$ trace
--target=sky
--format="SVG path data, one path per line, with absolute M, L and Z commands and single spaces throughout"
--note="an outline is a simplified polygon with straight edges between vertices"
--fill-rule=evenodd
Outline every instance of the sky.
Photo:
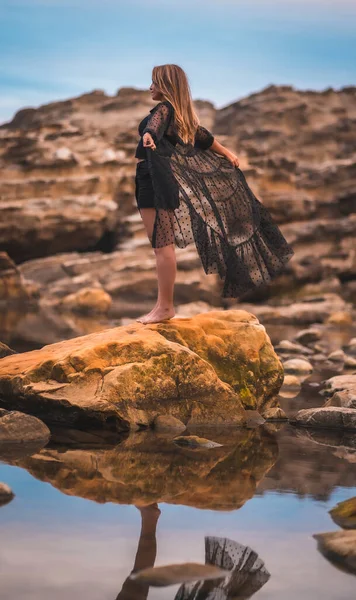
M 296 88 L 321 90 L 330 87 L 338 88 L 356 84 L 356 0 L 219 0 L 0 0 L 0 123 L 10 120 L 17 110 L 75 96 L 97 89 L 114 95 L 120 87 L 150 88 L 153 65 L 169 63 L 179 64 L 187 73 L 193 99 L 209 100 L 220 108 L 271 84 L 292 85 Z

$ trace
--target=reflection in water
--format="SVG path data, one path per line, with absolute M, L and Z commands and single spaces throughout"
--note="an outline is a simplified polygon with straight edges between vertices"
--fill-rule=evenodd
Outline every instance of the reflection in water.
M 265 567 L 264 563 L 252 549 L 227 538 L 207 537 L 205 539 L 205 560 L 207 564 L 212 564 L 232 572 L 225 580 L 199 581 L 193 584 L 184 584 L 178 591 L 174 600 L 247 600 L 269 580 L 270 574 Z
M 156 530 L 157 522 L 161 512 L 156 503 L 145 507 L 138 507 L 141 513 L 141 531 L 136 556 L 132 573 L 149 567 L 153 567 L 156 557 L 157 550 L 156 537 Z M 130 574 L 126 579 L 119 594 L 117 595 L 116 600 L 146 600 L 148 595 L 149 587 L 148 583 L 130 579 Z
M 242 430 L 214 432 L 214 440 L 221 443 L 221 447 L 197 451 L 179 447 L 169 438 L 146 432 L 131 435 L 115 448 L 71 448 L 60 446 L 48 446 L 33 456 L 7 461 L 12 464 L 25 468 L 38 479 L 49 482 L 64 493 L 102 502 L 110 502 L 143 506 L 162 502 L 185 505 L 214 510 L 233 510 L 240 507 L 255 494 L 257 484 L 276 461 L 278 449 L 274 436 L 263 430 Z

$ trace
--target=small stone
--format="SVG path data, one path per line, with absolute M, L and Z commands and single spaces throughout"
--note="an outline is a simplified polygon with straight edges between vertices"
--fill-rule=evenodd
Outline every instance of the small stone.
M 310 329 L 305 329 L 300 331 L 293 339 L 301 344 L 308 344 L 312 342 L 315 342 L 321 339 L 322 335 L 322 333 L 319 329 L 313 328 L 308 328 Z
M 332 397 L 326 402 L 324 406 L 328 406 L 341 407 L 356 409 L 356 394 L 347 390 L 341 390 L 343 391 L 338 391 L 334 393 Z
M 356 366 L 356 358 L 355 358 L 352 356 L 350 356 L 346 355 L 345 358 L 344 367 L 347 368 L 355 368 Z
M 14 354 L 17 352 L 13 350 L 5 344 L 1 342 L 0 343 L 0 359 L 12 354 Z
M 345 347 L 344 345 L 345 350 L 350 354 L 356 356 L 356 338 L 352 338 L 348 343 Z
M 158 415 L 153 422 L 153 426 L 156 432 L 169 432 L 171 431 L 176 432 L 180 432 L 185 431 L 186 427 L 183 422 L 176 418 L 170 415 Z
M 245 426 L 248 428 L 252 428 L 257 427 L 265 423 L 265 418 L 263 418 L 259 412 L 255 410 L 245 410 L 246 421 Z
M 312 365 L 307 360 L 300 359 L 294 358 L 296 359 L 291 359 L 286 361 L 283 365 L 285 373 L 291 374 L 302 375 L 307 375 L 312 373 L 313 369 Z
M 14 494 L 11 489 L 7 484 L 0 482 L 0 506 L 2 506 L 8 503 L 14 498 Z
M 307 348 L 300 344 L 294 343 L 288 340 L 283 340 L 278 343 L 275 347 L 275 351 L 281 354 L 289 353 L 292 354 L 299 354 L 312 355 L 313 351 Z
M 57 149 L 54 153 L 54 155 L 55 159 L 60 160 L 67 161 L 72 159 L 73 158 L 73 154 L 71 150 L 67 147 L 62 147 Z
M 46 425 L 39 419 L 33 416 L 16 411 L 7 411 L 3 409 L 0 409 L 0 442 L 31 442 L 48 441 L 50 436 L 50 431 Z
M 174 439 L 174 443 L 180 446 L 184 447 L 186 446 L 192 448 L 204 448 L 208 449 L 217 447 L 221 447 L 223 445 L 210 440 L 196 436 L 181 436 Z
M 83 288 L 77 292 L 68 295 L 63 298 L 60 303 L 62 307 L 71 310 L 86 313 L 107 313 L 112 303 L 112 298 L 103 288 Z
M 344 362 L 346 357 L 345 358 L 345 353 L 340 349 L 338 350 L 336 350 L 328 355 L 327 359 L 330 361 L 340 362 Z
M 351 325 L 352 323 L 352 316 L 349 312 L 343 311 L 338 311 L 334 313 L 333 313 L 326 319 L 326 323 L 330 324 L 334 324 L 342 326 L 343 325 Z
M 267 421 L 283 421 L 288 420 L 288 418 L 286 414 L 281 407 L 269 407 L 265 412 L 264 410 L 263 416 L 266 420 Z
M 338 503 L 334 508 L 329 511 L 329 513 L 336 524 L 345 529 L 356 529 L 356 496 L 347 500 Z

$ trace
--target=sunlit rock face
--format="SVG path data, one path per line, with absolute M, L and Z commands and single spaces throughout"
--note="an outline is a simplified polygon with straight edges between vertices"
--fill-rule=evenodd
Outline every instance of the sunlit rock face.
M 277 395 L 283 381 L 283 367 L 264 328 L 253 315 L 244 311 L 213 311 L 195 316 L 147 325 L 136 323 L 95 333 L 46 346 L 38 350 L 6 357 L 0 362 L 0 404 L 39 416 L 47 423 L 61 423 L 86 429 L 104 427 L 110 430 L 119 431 L 150 426 L 158 414 L 168 414 L 179 419 L 185 424 L 242 424 L 246 421 L 243 407 L 256 409 L 262 414 L 272 408 L 278 408 Z
M 112 502 L 122 504 L 148 505 L 156 502 L 186 505 L 213 510 L 232 510 L 240 507 L 254 495 L 257 484 L 277 459 L 278 447 L 272 435 L 260 429 L 222 432 L 214 431 L 214 440 L 223 445 L 215 448 L 195 450 L 179 447 L 173 441 L 173 437 L 155 435 L 151 431 L 132 434 L 117 447 L 105 449 L 72 449 L 67 446 L 57 446 L 46 448 L 33 456 L 8 462 L 25 468 L 38 479 L 48 482 L 64 493 L 102 502 Z

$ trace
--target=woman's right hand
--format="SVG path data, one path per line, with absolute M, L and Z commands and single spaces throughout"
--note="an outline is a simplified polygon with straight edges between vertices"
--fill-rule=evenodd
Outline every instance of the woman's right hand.
M 156 147 L 156 146 L 154 141 L 150 133 L 146 132 L 143 136 L 143 145 L 144 147 L 148 147 L 155 151 Z

